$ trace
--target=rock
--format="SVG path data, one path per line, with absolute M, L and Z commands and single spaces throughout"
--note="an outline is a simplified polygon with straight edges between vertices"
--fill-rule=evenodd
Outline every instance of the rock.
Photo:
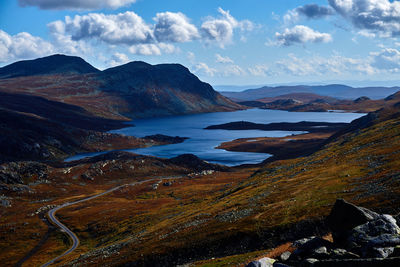
M 400 245 L 400 228 L 397 226 L 396 221 L 391 215 L 379 215 L 376 219 L 368 222 L 362 225 L 360 225 L 351 230 L 348 237 L 348 247 L 350 247 L 352 251 L 359 252 L 364 257 L 385 258 L 392 254 L 395 246 Z
M 394 246 L 394 250 L 391 256 L 394 257 L 400 257 L 400 245 L 399 245 L 395 247 Z
M 324 246 L 318 248 L 313 250 L 312 252 L 312 256 L 315 258 L 320 259 L 329 258 L 329 256 L 330 256 L 326 247 Z
M 297 240 L 294 242 L 293 241 L 292 247 L 297 248 L 306 243 L 314 238 L 315 238 L 315 236 L 311 236 L 313 237 L 304 238 Z
M 275 262 L 273 265 L 273 267 L 292 267 L 283 263 L 281 263 Z
M 390 256 L 394 251 L 394 247 L 386 247 L 382 248 L 372 248 L 370 251 L 369 256 L 370 254 L 372 258 L 386 258 Z
M 95 179 L 93 177 L 89 176 L 89 175 L 84 173 L 84 174 L 81 175 L 81 178 L 87 180 L 91 180 L 92 181 Z
M 328 248 L 331 248 L 333 244 L 332 243 L 328 241 L 318 237 L 314 237 L 314 238 L 308 241 L 300 246 L 293 252 L 289 258 L 290 261 L 298 261 L 305 258 L 312 257 L 326 258 L 329 256 L 328 252 Z
M 348 232 L 357 226 L 364 224 L 375 219 L 379 217 L 379 214 L 364 208 L 355 206 L 355 205 L 349 203 L 342 199 L 338 199 L 332 208 L 331 212 L 327 218 L 327 223 L 332 231 L 334 242 L 340 244 L 346 241 Z
M 304 260 L 300 263 L 300 265 L 298 266 L 303 267 L 314 266 L 315 264 L 316 263 L 320 260 L 312 258 L 308 258 Z
M 0 205 L 3 207 L 11 207 L 11 202 L 9 200 L 3 199 L 1 200 L 0 201 Z
M 246 267 L 273 267 L 275 260 L 267 257 L 257 260 L 252 262 L 247 265 Z
M 336 259 L 353 259 L 360 258 L 360 256 L 354 253 L 353 253 L 341 248 L 336 248 L 338 249 L 333 249 L 331 252 L 331 258 Z
M 281 262 L 282 261 L 284 262 L 288 260 L 291 255 L 291 252 L 287 251 L 283 253 L 280 255 Z
M 314 263 L 314 265 L 312 266 L 319 267 L 338 267 L 336 266 L 345 267 L 396 267 L 400 266 L 400 258 L 391 258 L 379 259 L 373 258 L 370 258 L 366 259 L 338 259 L 324 260 Z
M 166 187 L 171 186 L 172 186 L 173 183 L 171 182 L 165 182 L 164 181 L 163 186 L 168 186 Z

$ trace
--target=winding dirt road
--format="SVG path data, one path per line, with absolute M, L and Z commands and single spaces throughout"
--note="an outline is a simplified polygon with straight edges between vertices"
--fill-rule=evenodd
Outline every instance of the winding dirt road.
M 84 202 L 100 197 L 115 191 L 121 188 L 129 186 L 133 186 L 156 180 L 161 180 L 159 179 L 151 179 L 138 182 L 134 182 L 136 183 L 122 185 L 108 190 L 99 194 L 86 198 L 72 202 L 68 202 L 49 210 L 48 215 L 49 219 L 71 238 L 72 242 L 72 246 L 66 251 L 62 254 L 45 263 L 42 267 L 47 267 L 54 263 L 61 258 L 69 254 L 75 250 L 79 245 L 80 241 L 76 234 L 58 220 L 55 215 L 57 211 L 63 208 L 67 207 Z

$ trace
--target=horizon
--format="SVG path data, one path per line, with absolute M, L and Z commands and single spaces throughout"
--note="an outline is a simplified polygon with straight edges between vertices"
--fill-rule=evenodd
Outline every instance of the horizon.
M 250 5 L 237 1 L 204 1 L 200 4 L 193 0 L 184 2 L 176 0 L 155 4 L 155 0 L 140 0 L 83 2 L 43 0 L 39 1 L 15 0 L 0 4 L 0 67 L 16 61 L 36 58 L 58 53 L 80 56 L 97 68 L 103 69 L 133 61 L 143 61 L 151 64 L 178 63 L 187 67 L 202 80 L 215 86 L 224 85 L 267 85 L 329 83 L 333 81 L 353 86 L 365 86 L 368 81 L 372 84 L 380 83 L 384 86 L 395 86 L 400 80 L 400 55 L 398 37 L 399 15 L 388 16 L 383 10 L 398 10 L 399 1 L 379 0 L 369 0 L 363 5 L 356 1 L 349 1 L 350 8 L 338 0 L 320 0 L 314 1 L 286 0 L 275 2 L 256 0 Z

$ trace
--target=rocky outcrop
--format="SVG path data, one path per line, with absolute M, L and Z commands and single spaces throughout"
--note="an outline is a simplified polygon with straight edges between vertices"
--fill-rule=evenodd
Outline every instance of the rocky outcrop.
M 280 255 L 279 260 L 272 264 L 276 266 L 348 266 L 400 266 L 400 229 L 397 223 L 398 216 L 393 216 L 385 214 L 379 214 L 365 208 L 356 206 L 341 199 L 338 199 L 335 204 L 326 220 L 326 221 L 332 232 L 333 242 L 327 240 L 319 237 L 310 237 L 295 241 L 292 245 L 292 252 L 287 251 Z M 255 265 L 253 261 L 247 266 L 265 266 L 263 265 Z

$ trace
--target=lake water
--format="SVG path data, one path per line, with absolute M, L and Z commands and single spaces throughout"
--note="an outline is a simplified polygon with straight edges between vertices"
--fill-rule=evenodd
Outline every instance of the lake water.
M 157 146 L 146 148 L 123 150 L 140 154 L 149 155 L 166 158 L 174 157 L 182 154 L 189 153 L 193 154 L 207 161 L 231 166 L 243 164 L 250 164 L 259 163 L 271 156 L 264 153 L 232 152 L 214 148 L 221 143 L 239 138 L 270 137 L 282 137 L 300 133 L 302 132 L 274 131 L 246 130 L 204 130 L 206 126 L 237 121 L 247 121 L 257 123 L 288 122 L 313 121 L 318 122 L 349 122 L 364 115 L 359 113 L 315 112 L 291 112 L 272 110 L 250 109 L 245 111 L 211 113 L 144 119 L 140 119 L 132 121 L 135 127 L 129 127 L 111 132 L 140 137 L 156 134 L 162 134 L 172 136 L 188 137 L 189 139 L 182 143 L 162 146 Z M 77 160 L 85 157 L 97 155 L 102 153 L 90 153 L 77 155 L 66 160 L 68 161 Z

